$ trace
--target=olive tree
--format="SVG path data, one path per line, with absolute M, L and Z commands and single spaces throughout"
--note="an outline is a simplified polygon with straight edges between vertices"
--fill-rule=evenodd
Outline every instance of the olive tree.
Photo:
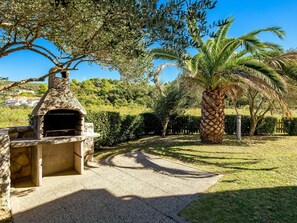
M 94 62 L 103 67 L 119 70 L 123 78 L 136 78 L 150 71 L 151 59 L 146 49 L 153 44 L 157 44 L 167 48 L 174 48 L 180 51 L 189 46 L 191 40 L 186 27 L 186 19 L 190 18 L 195 20 L 203 33 L 208 34 L 210 26 L 206 22 L 207 10 L 214 8 L 216 2 L 212 0 L 205 0 L 197 1 L 183 0 L 167 1 L 163 3 L 157 0 L 150 1 L 132 0 L 57 0 L 14 0 L 10 1 L 5 0 L 0 3 L 0 58 L 21 50 L 29 50 L 37 53 L 52 61 L 54 69 L 39 77 L 33 77 L 1 88 L 0 91 L 10 87 L 32 81 L 44 80 L 50 74 L 68 70 L 76 69 L 81 62 Z M 44 39 L 54 44 L 57 48 L 52 50 L 40 43 L 39 39 Z

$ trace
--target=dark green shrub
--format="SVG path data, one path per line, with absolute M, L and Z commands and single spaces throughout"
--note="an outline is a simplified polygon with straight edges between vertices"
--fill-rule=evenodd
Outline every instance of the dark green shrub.
M 188 122 L 189 120 L 188 125 L 188 130 L 190 134 L 197 133 L 199 132 L 200 125 L 201 119 L 201 117 L 195 116 L 190 116 Z
M 113 112 L 101 111 L 99 112 L 88 112 L 88 113 L 86 117 L 86 121 L 94 123 L 94 131 L 100 133 L 100 137 L 96 139 L 95 144 L 96 147 L 107 145 L 109 146 L 119 142 L 119 134 L 121 131 L 121 121 L 120 114 L 117 112 Z
M 236 115 L 225 115 L 225 132 L 227 135 L 231 135 L 235 134 L 236 130 Z
M 241 116 L 241 125 L 242 135 L 249 135 L 250 127 L 251 123 L 250 118 L 250 116 Z
M 174 134 L 182 134 L 180 133 L 187 134 L 191 134 L 199 132 L 199 127 L 201 118 L 196 116 L 184 115 L 185 116 L 181 116 L 173 117 L 171 121 L 171 132 Z
M 186 116 L 178 116 L 176 117 L 172 117 L 171 120 L 171 130 L 173 134 L 178 134 L 183 133 L 182 131 L 187 129 L 188 117 Z
M 225 118 L 225 132 L 227 135 L 231 135 L 236 134 L 236 115 L 226 115 Z M 250 123 L 250 117 L 248 116 L 241 116 L 241 134 L 244 135 L 249 135 Z
M 143 118 L 140 116 L 130 115 L 129 115 L 122 117 L 121 128 L 121 130 L 119 136 L 119 141 L 122 142 L 138 138 L 144 134 L 143 129 Z
M 284 128 L 285 132 L 289 134 L 291 136 L 296 136 L 297 134 L 297 118 L 290 119 L 286 118 L 281 119 L 283 120 L 284 124 Z
M 266 134 L 272 134 L 274 133 L 277 122 L 277 118 L 273 117 L 266 117 L 264 118 L 263 118 L 261 122 L 259 122 L 256 129 L 256 133 L 257 135 Z
M 152 113 L 142 113 L 141 115 L 143 122 L 143 132 L 145 135 L 152 134 L 158 135 L 161 134 L 162 126 L 160 121 L 156 115 Z

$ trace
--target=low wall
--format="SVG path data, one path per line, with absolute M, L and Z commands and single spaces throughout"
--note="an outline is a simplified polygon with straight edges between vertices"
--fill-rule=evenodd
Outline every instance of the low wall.
M 11 208 L 10 203 L 10 141 L 9 137 L 8 132 L 7 130 L 0 130 L 0 178 L 1 182 L 0 195 L 0 207 L 1 213 L 5 213 L 10 211 Z
M 15 148 L 11 149 L 10 154 L 11 152 L 10 158 L 10 162 L 11 162 L 10 166 L 11 174 L 11 181 L 14 182 L 25 179 L 30 178 L 31 174 L 31 147 L 25 147 L 21 148 Z

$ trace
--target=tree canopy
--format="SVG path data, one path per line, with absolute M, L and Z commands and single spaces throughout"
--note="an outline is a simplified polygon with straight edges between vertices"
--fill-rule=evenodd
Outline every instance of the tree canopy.
M 202 33 L 208 34 L 210 27 L 206 20 L 207 11 L 215 7 L 216 1 L 210 0 L 193 1 L 187 0 L 174 0 L 163 3 L 157 0 L 150 1 L 136 0 L 55 0 L 50 1 L 46 0 L 3 0 L 0 4 L 1 9 L 0 14 L 0 58 L 20 50 L 30 50 L 40 54 L 50 60 L 59 72 L 63 69 L 76 69 L 78 64 L 82 62 L 95 62 L 101 66 L 119 70 L 123 77 L 137 77 L 150 70 L 151 59 L 146 54 L 147 47 L 153 44 L 157 44 L 167 48 L 173 48 L 180 52 L 191 44 L 191 39 L 186 26 L 186 18 L 195 20 Z M 53 51 L 38 43 L 38 39 L 45 39 L 52 42 L 58 49 Z

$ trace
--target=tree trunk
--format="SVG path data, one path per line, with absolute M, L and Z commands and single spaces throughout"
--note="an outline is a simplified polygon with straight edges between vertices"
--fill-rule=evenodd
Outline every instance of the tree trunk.
M 200 136 L 202 143 L 214 144 L 218 144 L 222 142 L 224 137 L 224 121 L 225 117 L 224 110 L 225 106 L 224 101 L 224 94 L 217 90 L 205 90 L 203 93 L 202 102 L 201 115 L 200 132 Z
M 168 124 L 170 119 L 169 118 L 165 118 L 162 122 L 162 134 L 161 132 L 162 137 L 165 137 L 166 135 Z
M 256 120 L 252 118 L 251 119 L 249 134 L 250 137 L 254 136 L 257 124 L 257 120 Z

